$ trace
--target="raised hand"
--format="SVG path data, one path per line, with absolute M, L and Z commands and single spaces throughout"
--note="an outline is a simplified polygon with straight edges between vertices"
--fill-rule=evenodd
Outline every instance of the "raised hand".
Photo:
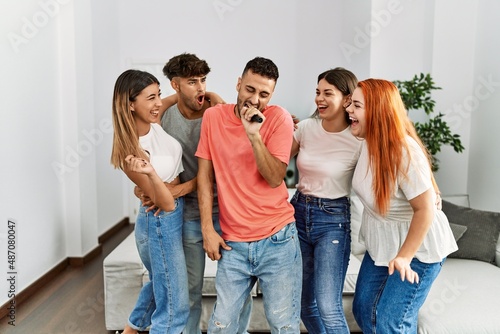
M 129 155 L 124 159 L 128 166 L 128 169 L 135 172 L 149 175 L 150 174 L 155 172 L 153 166 L 146 160 L 142 158 L 135 157 L 134 155 Z

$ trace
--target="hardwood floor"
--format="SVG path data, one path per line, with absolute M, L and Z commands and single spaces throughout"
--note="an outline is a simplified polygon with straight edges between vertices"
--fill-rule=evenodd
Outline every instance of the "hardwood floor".
M 15 321 L 16 326 L 8 325 L 9 318 L 0 319 L 0 333 L 5 334 L 109 334 L 115 331 L 106 331 L 104 319 L 104 295 L 103 272 L 102 264 L 105 257 L 124 239 L 133 231 L 134 224 L 127 224 L 111 237 L 103 243 L 102 253 L 81 267 L 68 267 L 54 280 L 46 285 L 26 301 L 19 305 L 16 310 Z

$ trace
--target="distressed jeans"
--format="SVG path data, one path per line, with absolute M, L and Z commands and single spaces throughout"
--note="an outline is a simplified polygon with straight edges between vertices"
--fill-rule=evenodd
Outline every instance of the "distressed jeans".
M 137 219 L 135 229 L 136 244 L 142 261 L 149 273 L 150 280 L 142 288 L 135 306 L 129 318 L 129 326 L 137 330 L 144 331 L 150 326 L 149 334 L 181 333 L 186 324 L 189 312 L 187 273 L 182 241 L 183 207 L 183 198 L 177 198 L 175 210 L 168 212 L 162 211 L 156 218 L 153 211 L 146 213 L 146 208 L 141 206 Z
M 184 221 L 183 227 L 183 245 L 186 262 L 188 277 L 190 312 L 186 326 L 183 331 L 183 334 L 201 334 L 200 323 L 202 308 L 202 294 L 206 255 L 203 246 L 203 238 L 201 230 L 201 221 L 198 219 Z M 238 334 L 246 333 L 250 321 L 252 306 L 252 297 L 249 295 L 240 315 Z M 221 232 L 218 215 L 213 215 L 213 221 L 215 230 L 220 234 Z
M 302 267 L 300 248 L 296 227 L 294 222 L 287 225 L 270 237 L 254 242 L 225 242 L 233 249 L 229 250 L 222 250 L 222 256 L 219 261 L 216 277 L 217 299 L 208 327 L 208 333 L 236 333 L 239 327 L 238 322 L 242 308 L 257 280 L 263 296 L 264 311 L 270 327 L 271 333 L 300 333 L 300 302 Z
M 326 199 L 305 195 L 297 191 L 291 199 L 291 203 L 295 209 L 295 216 L 302 254 L 303 268 L 301 309 L 301 318 L 308 332 L 317 334 L 326 333 L 350 333 L 344 314 L 342 298 L 343 287 L 349 261 L 351 238 L 350 231 L 350 203 L 348 198 L 344 197 L 337 199 Z

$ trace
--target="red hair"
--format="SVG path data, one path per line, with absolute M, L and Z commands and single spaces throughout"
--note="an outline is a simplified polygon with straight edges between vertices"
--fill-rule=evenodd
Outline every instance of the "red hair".
M 409 118 L 403 102 L 396 86 L 390 81 L 379 79 L 368 79 L 357 83 L 363 92 L 365 103 L 366 132 L 365 136 L 373 178 L 372 188 L 376 206 L 380 214 L 385 215 L 388 209 L 391 196 L 394 192 L 398 175 L 407 175 L 408 165 L 403 165 L 405 153 L 411 158 L 406 136 L 412 137 L 420 146 L 427 157 L 431 169 L 431 162 L 429 153 L 418 136 L 412 122 Z M 432 176 L 433 187 L 437 190 L 437 186 Z

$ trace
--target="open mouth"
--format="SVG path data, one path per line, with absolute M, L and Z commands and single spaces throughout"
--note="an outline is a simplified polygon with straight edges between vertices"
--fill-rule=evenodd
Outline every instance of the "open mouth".
M 204 95 L 201 95 L 197 97 L 197 100 L 199 104 L 203 104 L 204 100 Z
M 351 117 L 349 117 L 352 122 L 352 124 L 358 124 L 359 122 L 355 117 L 354 119 L 351 115 Z

